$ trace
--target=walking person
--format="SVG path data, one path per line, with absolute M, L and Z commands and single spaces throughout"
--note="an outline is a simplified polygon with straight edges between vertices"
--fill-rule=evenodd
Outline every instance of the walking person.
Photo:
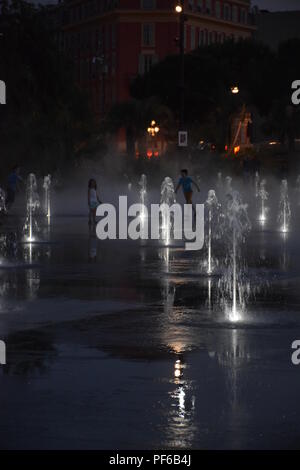
M 96 211 L 99 204 L 101 204 L 97 191 L 97 184 L 95 179 L 90 179 L 88 185 L 88 196 L 89 216 L 89 223 L 88 221 L 89 226 L 94 225 L 95 227 L 96 223 Z
M 181 172 L 181 176 L 176 187 L 175 192 L 176 194 L 180 187 L 182 187 L 183 193 L 185 198 L 186 204 L 192 204 L 193 211 L 195 216 L 196 212 L 192 200 L 193 192 L 192 186 L 193 184 L 200 193 L 200 189 L 196 182 L 188 175 L 188 170 L 186 169 L 182 169 Z

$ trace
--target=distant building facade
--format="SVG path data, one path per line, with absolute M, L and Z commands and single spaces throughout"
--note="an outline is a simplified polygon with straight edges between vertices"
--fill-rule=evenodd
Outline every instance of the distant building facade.
M 60 45 L 73 60 L 76 66 L 76 79 L 81 86 L 89 90 L 95 114 L 100 118 L 109 110 L 114 103 L 128 100 L 130 84 L 138 74 L 144 74 L 155 64 L 169 55 L 178 53 L 179 17 L 175 11 L 176 1 L 172 0 L 65 0 L 59 4 L 60 25 L 61 24 L 59 36 Z M 202 45 L 224 41 L 229 38 L 241 39 L 251 37 L 255 29 L 250 14 L 250 0 L 185 0 L 186 21 L 185 26 L 185 49 L 187 53 Z

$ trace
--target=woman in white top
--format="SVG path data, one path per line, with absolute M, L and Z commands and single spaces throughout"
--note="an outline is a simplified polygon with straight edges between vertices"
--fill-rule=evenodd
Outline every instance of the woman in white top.
M 90 179 L 88 185 L 88 196 L 89 216 L 89 225 L 94 224 L 95 226 L 96 222 L 96 212 L 98 205 L 102 203 L 101 202 L 98 196 L 97 191 L 97 184 L 95 179 Z

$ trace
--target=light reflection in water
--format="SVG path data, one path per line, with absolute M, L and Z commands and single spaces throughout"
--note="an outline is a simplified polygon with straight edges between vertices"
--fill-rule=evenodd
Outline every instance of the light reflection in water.
M 191 446 L 197 427 L 194 422 L 195 408 L 195 397 L 193 393 L 192 381 L 183 377 L 186 366 L 182 359 L 176 359 L 174 366 L 174 376 L 173 381 L 175 388 L 170 394 L 171 405 L 168 415 L 168 423 L 167 436 L 168 444 L 177 448 L 183 448 Z

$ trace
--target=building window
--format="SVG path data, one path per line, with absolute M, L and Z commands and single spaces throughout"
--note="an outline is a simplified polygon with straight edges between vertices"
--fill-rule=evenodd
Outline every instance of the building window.
M 246 22 L 247 14 L 246 16 L 246 11 L 245 9 L 241 9 L 241 23 L 245 24 Z
M 156 8 L 156 0 L 141 0 L 141 8 L 147 10 L 151 10 Z
M 191 26 L 191 50 L 194 50 L 196 47 L 196 33 L 195 26 Z
M 231 9 L 229 4 L 225 4 L 224 7 L 224 19 L 228 21 L 232 20 L 231 19 Z
M 188 6 L 189 10 L 194 10 L 194 0 L 189 0 L 188 2 Z
M 235 5 L 233 5 L 232 10 L 232 18 L 233 22 L 238 22 L 238 7 Z
M 154 46 L 155 41 L 154 40 L 154 28 L 155 28 L 153 23 L 144 23 L 142 26 L 142 42 L 144 46 Z
M 139 57 L 139 74 L 142 75 L 150 71 L 154 64 L 155 65 L 158 61 L 158 59 L 156 55 L 152 54 L 141 54 Z
M 112 74 L 114 74 L 116 70 L 116 53 L 114 52 L 112 53 L 111 64 L 111 70 Z
M 215 6 L 215 14 L 217 18 L 221 18 L 221 6 L 220 1 L 216 1 Z
M 114 24 L 112 24 L 111 36 L 113 37 L 111 38 L 112 44 L 112 48 L 115 48 L 116 46 L 116 25 Z
M 204 31 L 202 30 L 200 30 L 199 33 L 198 46 L 200 47 L 204 45 Z
M 211 9 L 212 11 L 211 4 L 211 0 L 206 0 L 206 12 L 207 14 L 211 14 Z
M 203 10 L 203 0 L 197 0 L 197 10 L 198 12 L 202 12 Z

